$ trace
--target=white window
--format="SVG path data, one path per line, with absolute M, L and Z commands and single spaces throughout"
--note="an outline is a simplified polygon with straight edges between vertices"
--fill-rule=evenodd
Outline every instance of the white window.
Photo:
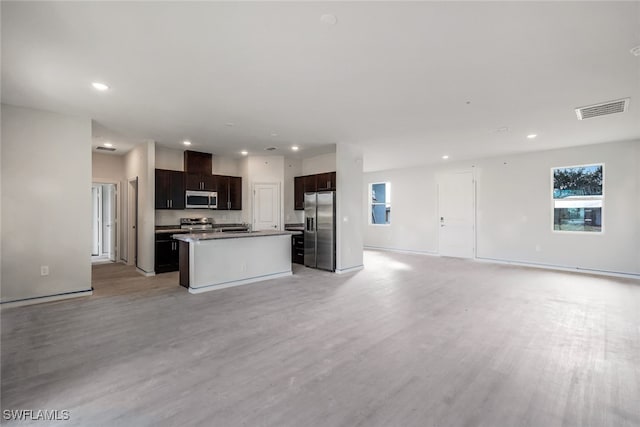
M 369 185 L 369 193 L 370 197 L 369 202 L 369 209 L 370 215 L 369 220 L 369 224 L 378 225 L 389 225 L 390 223 L 391 204 L 390 189 L 390 183 L 386 182 L 382 183 L 373 183 Z
M 552 168 L 553 184 L 552 196 L 553 200 L 553 231 L 584 232 L 602 232 L 602 218 L 604 198 L 604 165 L 600 164 Z

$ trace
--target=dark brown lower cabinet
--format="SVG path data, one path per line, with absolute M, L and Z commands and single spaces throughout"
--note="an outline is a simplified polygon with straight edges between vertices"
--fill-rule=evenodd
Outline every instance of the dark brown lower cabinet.
M 292 263 L 304 264 L 304 234 L 298 235 L 292 235 L 292 248 L 291 253 L 292 259 Z
M 166 234 L 162 233 L 160 234 L 156 234 L 155 251 L 155 273 L 163 273 L 167 272 L 178 271 L 179 267 L 179 241 L 171 238 L 171 234 Z
M 189 243 L 184 241 L 179 241 L 179 285 L 189 289 L 189 282 L 190 278 L 189 273 Z

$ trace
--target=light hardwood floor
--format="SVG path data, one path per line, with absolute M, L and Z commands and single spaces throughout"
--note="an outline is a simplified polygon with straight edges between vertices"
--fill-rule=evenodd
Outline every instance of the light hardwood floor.
M 193 295 L 178 286 L 176 272 L 146 279 L 121 264 L 94 266 L 94 297 L 2 310 L 2 409 L 69 409 L 72 420 L 55 425 L 210 426 L 640 426 L 640 282 L 433 257 L 368 251 L 365 255 L 366 270 L 344 276 L 297 267 L 292 277 Z

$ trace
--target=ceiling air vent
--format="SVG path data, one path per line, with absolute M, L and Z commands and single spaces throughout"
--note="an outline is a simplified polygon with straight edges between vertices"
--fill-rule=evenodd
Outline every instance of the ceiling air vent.
M 97 149 L 95 150 L 110 151 L 112 151 L 111 152 L 116 150 L 116 148 L 107 147 L 99 146 L 95 148 Z
M 622 99 L 588 106 L 576 108 L 575 110 L 578 120 L 582 120 L 599 116 L 608 115 L 610 114 L 626 112 L 629 104 L 629 98 Z
M 274 151 L 278 148 L 274 147 L 267 147 L 263 150 L 268 151 Z

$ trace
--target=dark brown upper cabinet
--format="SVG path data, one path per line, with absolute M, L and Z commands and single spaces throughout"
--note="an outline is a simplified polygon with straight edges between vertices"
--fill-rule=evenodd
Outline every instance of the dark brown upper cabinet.
M 242 177 L 214 175 L 214 179 L 216 190 L 218 194 L 217 207 L 218 210 L 242 210 Z
M 229 196 L 228 201 L 230 210 L 242 210 L 242 177 L 229 176 Z
M 304 210 L 304 177 L 294 177 L 294 210 Z
M 316 182 L 317 180 L 317 191 L 330 191 L 336 189 L 336 172 L 327 172 L 329 173 L 324 173 L 316 175 L 317 177 Z
M 214 176 L 210 174 L 198 173 L 186 173 L 186 189 L 189 190 L 216 191 L 215 181 Z
M 304 176 L 303 179 L 304 192 L 313 192 L 317 191 L 317 176 L 315 175 L 307 175 L 309 176 Z
M 229 206 L 228 202 L 229 196 L 229 176 L 213 175 L 215 186 L 217 193 L 217 210 L 229 210 Z
M 329 172 L 325 173 L 305 176 L 294 177 L 294 210 L 304 210 L 304 192 L 329 191 L 336 191 L 336 172 Z
M 183 172 L 170 170 L 156 169 L 155 172 L 155 209 L 185 209 L 185 175 Z
M 187 173 L 192 173 L 206 175 L 212 175 L 212 153 L 206 153 L 187 150 L 184 153 L 184 171 Z

